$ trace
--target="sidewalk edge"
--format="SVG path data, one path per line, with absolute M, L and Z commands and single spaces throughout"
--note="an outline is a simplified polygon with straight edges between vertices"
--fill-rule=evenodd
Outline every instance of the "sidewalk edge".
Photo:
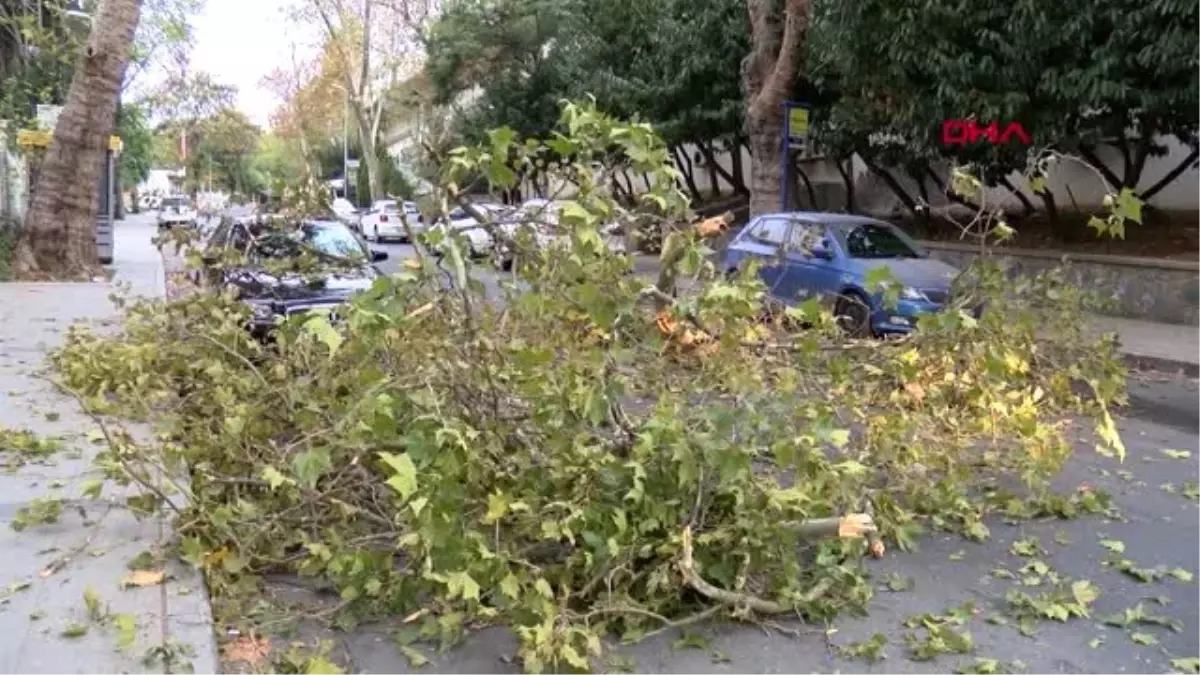
M 1200 364 L 1193 362 L 1179 360 L 1166 357 L 1137 354 L 1122 351 L 1122 359 L 1128 368 L 1132 370 L 1152 371 L 1173 374 L 1181 374 L 1190 378 L 1200 377 Z

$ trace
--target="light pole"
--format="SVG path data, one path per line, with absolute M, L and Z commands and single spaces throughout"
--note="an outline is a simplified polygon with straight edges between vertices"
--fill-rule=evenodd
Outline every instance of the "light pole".
M 343 197 L 349 201 L 349 177 L 348 168 L 349 164 L 348 141 L 348 135 L 349 125 L 348 121 L 349 115 L 349 91 L 346 91 L 344 102 L 343 129 Z M 356 207 L 359 196 L 356 193 Z

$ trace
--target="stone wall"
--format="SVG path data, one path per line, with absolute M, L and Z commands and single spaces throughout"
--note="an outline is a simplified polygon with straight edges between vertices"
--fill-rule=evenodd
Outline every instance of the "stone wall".
M 1195 261 L 1184 261 L 1023 249 L 995 249 L 991 252 L 1008 270 L 1010 275 L 1031 274 L 1062 266 L 1072 281 L 1080 287 L 1098 292 L 1111 300 L 1112 304 L 1107 313 L 1114 316 L 1166 323 L 1196 326 L 1200 321 L 1200 265 Z M 944 242 L 921 242 L 933 257 L 943 260 L 961 269 L 970 265 L 979 255 L 978 247 Z

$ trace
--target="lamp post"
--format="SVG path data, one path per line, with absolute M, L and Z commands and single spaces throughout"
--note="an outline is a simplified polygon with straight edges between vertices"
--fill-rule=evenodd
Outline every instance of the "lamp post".
M 348 169 L 349 165 L 348 138 L 349 125 L 348 121 L 349 115 L 349 91 L 346 91 L 344 101 L 343 130 L 343 197 L 349 200 L 349 188 L 350 186 Z M 356 193 L 355 197 L 356 207 L 358 200 L 358 196 Z

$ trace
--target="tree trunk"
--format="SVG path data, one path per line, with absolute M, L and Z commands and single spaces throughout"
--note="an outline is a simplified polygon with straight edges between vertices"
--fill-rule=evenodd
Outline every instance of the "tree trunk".
M 845 161 L 845 165 L 838 160 L 835 164 L 842 178 L 845 189 L 845 211 L 848 213 L 856 213 L 854 183 L 852 175 L 853 167 L 853 161 L 851 157 Z
M 782 148 L 783 106 L 796 79 L 801 49 L 810 11 L 810 0 L 785 0 L 782 22 L 772 21 L 772 3 L 768 0 L 746 0 L 751 29 L 751 52 L 742 63 L 742 85 L 746 103 L 746 128 L 751 153 L 750 214 L 755 215 L 779 210 L 781 196 L 781 170 L 779 154 Z
M 692 196 L 693 200 L 698 202 L 702 200 L 702 196 L 695 183 L 690 160 L 687 156 L 686 151 L 682 150 L 681 146 L 673 145 L 670 149 L 675 163 L 681 174 L 687 189 Z
M 807 210 L 816 211 L 823 210 L 818 203 L 818 199 L 813 184 L 802 167 L 798 158 L 792 158 L 792 169 L 796 175 L 793 185 L 795 185 L 795 179 L 803 184 L 810 206 Z M 800 202 L 798 195 L 793 197 L 793 203 L 799 206 Z
M 725 170 L 720 164 L 717 157 L 717 149 L 715 145 L 708 142 L 700 144 L 700 150 L 710 170 L 710 176 L 713 183 L 715 193 L 719 195 L 719 183 L 717 176 L 729 183 L 735 194 L 746 194 L 744 183 L 739 187 L 738 182 L 735 177 L 731 172 Z M 740 152 L 740 146 L 736 146 L 735 152 Z
M 99 186 L 113 128 L 121 86 L 134 34 L 140 18 L 141 0 L 106 0 L 94 18 L 88 41 L 76 65 L 64 108 L 55 129 L 53 139 L 41 166 L 33 200 L 14 252 L 14 269 L 21 278 L 81 279 L 93 277 L 99 266 L 96 239 L 96 219 L 100 203 Z
M 746 185 L 742 151 L 745 145 L 744 141 L 740 136 L 731 141 L 729 150 L 731 161 L 731 182 L 736 193 L 749 196 L 749 190 Z

